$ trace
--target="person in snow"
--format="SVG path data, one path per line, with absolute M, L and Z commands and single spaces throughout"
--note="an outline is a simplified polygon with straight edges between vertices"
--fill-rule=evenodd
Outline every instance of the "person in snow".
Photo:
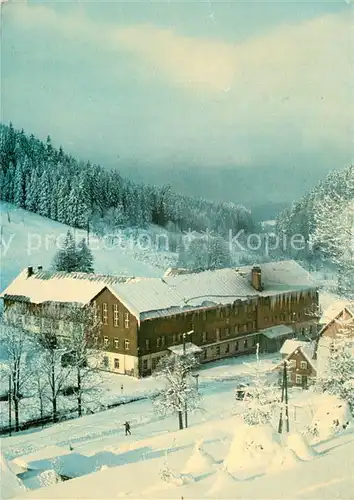
M 126 435 L 131 435 L 130 426 L 129 422 L 126 421 L 124 424 L 125 428 L 125 435 L 128 436 Z

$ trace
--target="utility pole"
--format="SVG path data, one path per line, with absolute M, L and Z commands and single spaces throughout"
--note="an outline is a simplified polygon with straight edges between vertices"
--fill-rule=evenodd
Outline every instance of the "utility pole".
M 286 360 L 284 360 L 283 371 L 282 386 L 281 405 L 279 421 L 278 429 L 278 433 L 282 434 L 283 428 L 283 419 L 284 421 L 283 412 L 283 406 L 285 402 L 285 410 L 286 428 L 286 432 L 290 433 L 289 432 L 289 422 L 288 399 L 288 391 L 287 368 L 287 364 Z
M 11 406 L 12 400 L 12 385 L 11 374 L 9 374 L 9 379 L 8 398 L 8 407 L 9 413 L 8 417 L 9 421 L 9 436 L 13 435 L 12 434 L 11 428 L 12 426 L 12 410 Z
M 185 358 L 186 354 L 186 339 L 187 335 L 191 336 L 193 332 L 193 330 L 190 331 L 186 333 L 183 333 L 182 339 L 183 337 L 183 355 Z M 188 416 L 187 405 L 187 401 L 185 401 L 185 428 L 189 427 L 188 426 Z
M 290 429 L 289 423 L 289 419 L 288 396 L 288 386 L 287 367 L 287 363 L 288 362 L 284 361 L 284 375 L 285 395 L 285 408 L 286 426 L 286 430 L 288 434 Z

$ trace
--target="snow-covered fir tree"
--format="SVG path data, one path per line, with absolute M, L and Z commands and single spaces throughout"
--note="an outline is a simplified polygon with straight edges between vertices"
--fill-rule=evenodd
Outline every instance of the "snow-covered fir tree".
M 230 250 L 229 249 L 227 243 L 223 238 L 208 235 L 194 237 L 189 244 L 182 244 L 179 249 L 179 257 L 178 262 L 180 266 L 195 271 L 213 270 L 230 266 L 231 262 Z
M 264 368 L 261 364 L 259 354 L 259 344 L 257 344 L 256 357 L 256 365 L 251 367 L 251 381 L 246 391 L 244 400 L 246 403 L 246 407 L 242 417 L 245 423 L 249 425 L 258 425 L 270 423 L 274 413 L 275 408 L 279 399 L 279 388 L 270 382 L 268 375 Z
M 322 367 L 316 382 L 316 387 L 318 391 L 324 392 L 337 397 L 347 402 L 352 412 L 354 413 L 354 327 L 351 325 L 343 325 L 339 334 L 326 345 L 321 346 L 321 356 L 325 358 L 322 362 Z
M 178 417 L 179 429 L 183 429 L 183 415 L 185 411 L 192 411 L 200 407 L 200 395 L 197 390 L 195 381 L 192 375 L 192 370 L 197 367 L 197 362 L 194 356 L 189 354 L 185 355 L 179 355 L 171 354 L 163 357 L 160 361 L 153 375 L 163 382 L 163 387 L 153 399 L 153 403 L 157 411 L 163 415 L 176 414 Z
M 86 238 L 83 238 L 79 243 L 77 248 L 78 258 L 79 260 L 78 267 L 80 271 L 88 273 L 94 273 L 94 267 L 93 263 L 94 261 L 92 253 L 89 247 L 86 242 Z
M 71 272 L 80 271 L 80 260 L 74 237 L 69 230 L 63 243 L 62 247 L 57 253 L 54 259 L 53 268 L 57 271 L 62 271 Z
M 151 223 L 164 227 L 171 222 L 181 232 L 191 229 L 200 232 L 209 229 L 225 238 L 230 230 L 235 234 L 242 229 L 249 233 L 254 227 L 250 212 L 243 207 L 232 203 L 216 203 L 201 198 L 195 199 L 172 192 L 170 186 L 158 187 L 135 183 L 121 177 L 115 169 L 110 170 L 97 165 L 82 162 L 65 153 L 62 148 L 55 149 L 50 136 L 45 143 L 10 126 L 0 125 L 0 183 L 2 199 L 32 211 L 47 215 L 62 223 L 81 228 L 87 228 L 92 220 L 97 221 L 100 229 L 104 225 L 106 215 L 109 210 L 116 210 L 120 214 L 117 221 L 120 226 L 144 227 Z

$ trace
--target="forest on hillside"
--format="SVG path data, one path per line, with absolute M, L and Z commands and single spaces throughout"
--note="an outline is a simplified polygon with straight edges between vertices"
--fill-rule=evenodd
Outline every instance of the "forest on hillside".
M 151 223 L 175 231 L 212 231 L 222 236 L 226 236 L 229 230 L 236 232 L 243 229 L 247 233 L 255 228 L 250 212 L 244 207 L 231 202 L 215 203 L 202 198 L 192 198 L 173 192 L 170 186 L 157 187 L 152 185 L 134 182 L 121 176 L 117 170 L 105 168 L 87 161 L 82 161 L 65 152 L 62 147 L 55 148 L 50 137 L 44 142 L 35 137 L 13 127 L 2 124 L 0 128 L 0 196 L 3 200 L 30 211 L 76 228 L 87 229 L 95 233 L 107 233 L 118 228 L 135 227 L 148 227 Z
M 354 166 L 350 165 L 341 170 L 331 172 L 328 176 L 298 201 L 293 203 L 291 209 L 286 209 L 278 215 L 276 223 L 276 231 L 279 239 L 289 238 L 297 233 L 303 236 L 307 244 L 303 250 L 298 252 L 288 248 L 287 255 L 304 260 L 312 267 L 317 268 L 322 264 L 329 266 L 338 271 L 338 292 L 342 293 L 349 297 L 354 296 Z

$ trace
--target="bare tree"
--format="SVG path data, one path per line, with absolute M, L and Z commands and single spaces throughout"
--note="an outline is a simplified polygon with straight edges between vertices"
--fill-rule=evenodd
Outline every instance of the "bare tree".
M 178 414 L 179 429 L 183 429 L 183 414 L 186 410 L 189 411 L 199 408 L 200 400 L 200 396 L 196 387 L 196 383 L 192 376 L 191 371 L 197 366 L 197 362 L 194 356 L 190 355 L 178 356 L 180 355 L 171 354 L 162 358 L 159 363 L 154 375 L 165 384 L 163 388 L 153 399 L 154 406 L 161 415 Z
M 11 388 L 9 396 L 13 404 L 15 420 L 15 431 L 19 431 L 20 417 L 20 401 L 24 390 L 29 381 L 30 375 L 30 367 L 26 361 L 27 356 L 31 346 L 28 337 L 28 332 L 23 328 L 25 309 L 20 305 L 15 305 L 11 307 L 11 315 L 7 310 L 6 321 L 0 324 L 0 340 L 5 356 L 5 362 L 8 372 L 11 377 Z
M 102 343 L 99 339 L 99 334 L 101 326 L 101 321 L 98 315 L 95 306 L 91 305 L 80 306 L 76 305 L 70 307 L 65 316 L 65 322 L 67 330 L 67 334 L 64 339 L 67 350 L 66 360 L 72 366 L 76 374 L 76 384 L 75 393 L 77 400 L 77 406 L 78 416 L 82 416 L 83 390 L 88 387 L 92 387 L 95 384 L 94 377 L 102 365 Z
M 45 379 L 48 389 L 45 393 L 45 397 L 49 400 L 52 407 L 52 413 L 53 421 L 56 422 L 58 414 L 58 397 L 69 378 L 72 366 L 62 366 L 61 360 L 63 356 L 67 351 L 67 347 L 63 333 L 63 328 L 65 328 L 65 307 L 59 304 L 50 304 L 43 306 L 39 314 L 39 318 L 38 332 L 34 333 L 32 337 L 38 348 L 38 359 L 37 357 L 38 370 L 41 375 Z

